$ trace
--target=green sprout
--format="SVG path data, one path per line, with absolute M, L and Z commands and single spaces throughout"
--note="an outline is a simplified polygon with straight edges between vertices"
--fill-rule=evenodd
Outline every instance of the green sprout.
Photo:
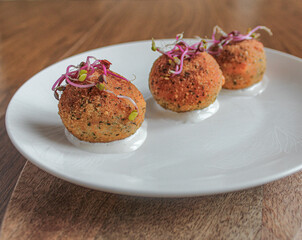
M 132 111 L 128 118 L 131 122 L 132 121 L 138 116 L 138 114 L 137 110 L 133 110 L 135 111 Z
M 154 38 L 152 38 L 152 45 L 151 49 L 154 51 L 157 51 L 157 48 L 155 44 Z
M 97 83 L 96 86 L 100 91 L 106 90 L 105 89 L 105 85 L 101 83 Z

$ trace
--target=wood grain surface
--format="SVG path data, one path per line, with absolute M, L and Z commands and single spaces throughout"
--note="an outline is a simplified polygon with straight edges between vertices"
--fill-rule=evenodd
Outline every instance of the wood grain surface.
M 284 179 L 259 187 L 237 192 L 211 196 L 188 198 L 149 198 L 125 196 L 96 191 L 81 187 L 75 185 L 51 176 L 30 163 L 27 163 L 10 202 L 4 222 L 0 239 L 116 239 L 266 239 L 300 239 L 301 234 L 302 212 L 301 200 L 302 196 L 302 174 L 298 173 Z
M 0 1 L 0 165 L 0 222 L 7 208 L 1 232 L 1 239 L 302 239 L 302 216 L 301 201 L 302 172 L 260 187 L 233 193 L 197 198 L 169 199 L 136 198 L 94 191 L 71 184 L 50 175 L 27 162 L 8 207 L 8 202 L 22 168 L 26 161 L 17 151 L 10 142 L 5 129 L 5 111 L 12 96 L 25 81 L 44 68 L 66 57 L 88 50 L 117 43 L 155 38 L 173 38 L 175 34 L 184 31 L 186 37 L 201 36 L 209 36 L 214 25 L 219 25 L 227 31 L 235 29 L 245 31 L 249 26 L 266 25 L 272 29 L 274 36 L 262 35 L 261 41 L 267 46 L 302 58 L 302 31 L 298 29 L 302 24 L 302 2 L 293 0 L 230 0 L 226 1 L 212 0 L 128 0 L 46 1 Z

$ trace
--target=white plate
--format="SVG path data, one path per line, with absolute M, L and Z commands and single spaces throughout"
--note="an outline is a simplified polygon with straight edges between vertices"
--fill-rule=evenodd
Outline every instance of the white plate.
M 261 95 L 248 97 L 223 94 L 219 96 L 220 109 L 211 117 L 197 124 L 187 123 L 161 118 L 149 111 L 147 115 L 148 125 L 148 137 L 142 147 L 133 153 L 119 154 L 98 154 L 86 152 L 78 149 L 68 142 L 64 134 L 64 129 L 58 114 L 57 101 L 53 96 L 51 86 L 69 64 L 77 64 L 90 55 L 103 59 L 107 59 L 113 63 L 111 69 L 131 79 L 133 73 L 137 77 L 134 83 L 142 92 L 147 102 L 151 95 L 148 89 L 148 75 L 153 62 L 159 55 L 151 51 L 151 41 L 141 41 L 111 46 L 90 51 L 68 58 L 45 69 L 34 76 L 20 88 L 10 102 L 6 116 L 6 125 L 8 133 L 14 145 L 31 162 L 55 176 L 80 185 L 99 190 L 132 195 L 174 197 L 203 195 L 227 192 L 257 186 L 286 176 L 302 169 L 302 59 L 267 48 L 267 69 L 265 77 L 269 79 L 268 86 Z

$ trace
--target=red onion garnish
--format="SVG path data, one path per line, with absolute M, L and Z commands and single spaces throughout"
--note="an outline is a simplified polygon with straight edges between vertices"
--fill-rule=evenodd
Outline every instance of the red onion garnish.
M 88 56 L 85 62 L 81 62 L 78 66 L 73 65 L 69 65 L 66 70 L 66 73 L 61 75 L 61 77 L 56 81 L 52 87 L 54 94 L 55 98 L 59 100 L 59 96 L 58 91 L 64 91 L 66 87 L 61 85 L 65 80 L 67 84 L 80 88 L 84 88 L 97 87 L 100 91 L 104 91 L 112 94 L 119 98 L 127 99 L 133 104 L 138 115 L 138 107 L 134 100 L 127 96 L 120 95 L 116 95 L 114 92 L 107 89 L 105 87 L 101 82 L 107 83 L 107 75 L 109 74 L 120 79 L 130 82 L 129 80 L 119 75 L 114 73 L 109 70 L 111 63 L 107 60 L 99 60 L 92 56 Z M 92 75 L 98 68 L 104 72 L 99 78 L 99 82 L 91 82 L 90 80 Z M 95 62 L 89 62 L 92 58 Z

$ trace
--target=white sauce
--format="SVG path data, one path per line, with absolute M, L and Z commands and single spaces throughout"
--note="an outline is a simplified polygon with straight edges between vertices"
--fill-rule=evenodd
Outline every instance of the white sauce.
M 265 75 L 261 81 L 247 88 L 241 89 L 236 90 L 222 89 L 220 93 L 221 95 L 225 95 L 230 96 L 228 95 L 235 96 L 256 96 L 260 94 L 267 88 L 269 80 L 268 79 Z
M 65 134 L 68 140 L 74 145 L 78 148 L 79 148 L 86 151 L 97 153 L 110 154 L 119 153 L 123 153 L 132 152 L 136 150 L 140 147 L 141 147 L 145 140 L 146 140 L 147 134 L 147 124 L 146 120 L 145 120 L 140 128 L 132 135 L 124 139 L 111 142 L 107 143 L 93 143 L 82 141 L 77 138 L 74 136 L 65 128 Z
M 163 119 L 172 120 L 185 123 L 198 123 L 212 116 L 217 112 L 219 108 L 219 104 L 218 100 L 215 100 L 215 102 L 206 108 L 200 110 L 196 110 L 187 112 L 182 112 L 178 113 L 173 111 L 162 108 L 153 98 L 149 98 L 147 102 L 147 106 L 148 112 L 147 110 L 146 116 L 149 118 Z

